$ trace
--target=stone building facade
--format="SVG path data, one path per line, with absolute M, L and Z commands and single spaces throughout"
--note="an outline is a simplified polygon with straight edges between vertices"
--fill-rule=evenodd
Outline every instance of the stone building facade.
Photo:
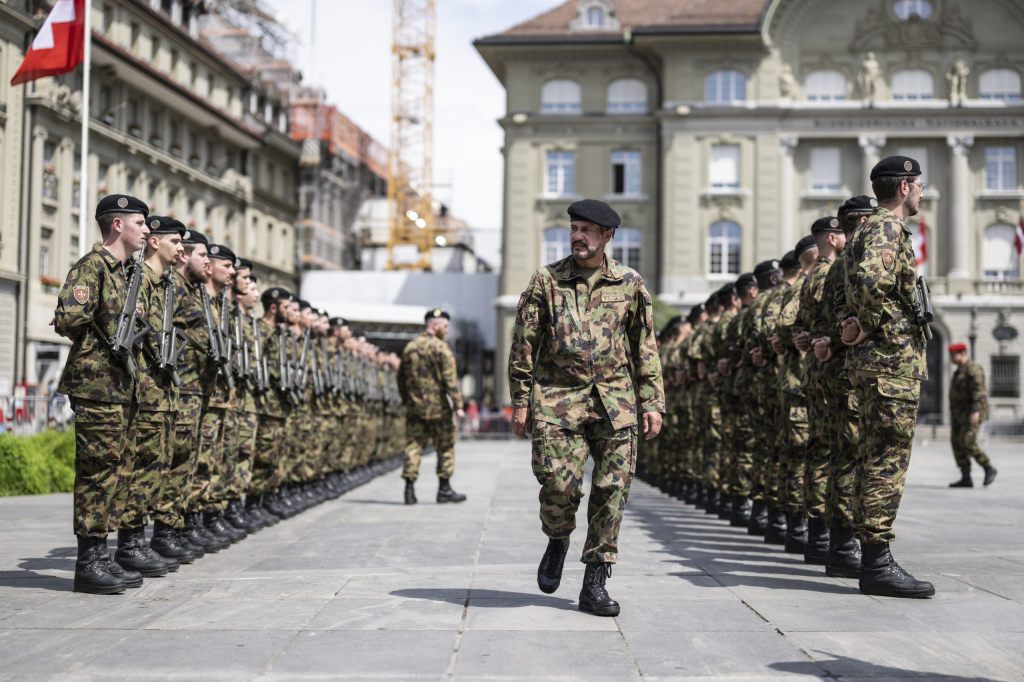
M 640 0 L 570 0 L 503 32 L 479 39 L 474 45 L 506 89 L 505 160 L 503 263 L 499 301 L 498 357 L 506 356 L 517 298 L 534 269 L 567 254 L 565 206 L 580 196 L 604 198 L 620 210 L 624 226 L 612 241 L 614 256 L 638 268 L 659 298 L 682 308 L 698 301 L 722 283 L 791 248 L 816 217 L 832 214 L 847 195 L 869 193 L 868 170 L 882 156 L 901 153 L 917 157 L 924 167 L 926 188 L 921 215 L 910 224 L 926 247 L 922 270 L 929 275 L 937 309 L 936 332 L 928 353 L 931 376 L 922 397 L 921 416 L 936 420 L 949 415 L 946 395 L 950 373 L 944 345 L 974 336 L 975 354 L 988 373 L 994 419 L 1021 419 L 1020 357 L 1024 344 L 1014 331 L 1024 322 L 1022 260 L 1013 243 L 1024 200 L 1024 103 L 1022 99 L 1024 4 L 1003 0 L 879 0 L 849 4 L 820 0 L 732 0 L 653 3 Z

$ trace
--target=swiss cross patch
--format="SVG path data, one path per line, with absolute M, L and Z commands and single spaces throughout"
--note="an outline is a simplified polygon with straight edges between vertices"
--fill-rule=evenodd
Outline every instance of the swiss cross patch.
M 83 305 L 87 303 L 90 295 L 88 286 L 74 286 L 72 291 L 74 299 L 78 304 Z
M 144 310 L 143 306 L 141 302 L 137 302 L 136 305 L 136 311 L 139 316 L 145 315 L 144 314 Z
M 895 259 L 896 255 L 894 251 L 888 250 L 883 250 L 881 254 L 881 259 L 883 266 L 886 270 L 890 270 L 894 267 Z

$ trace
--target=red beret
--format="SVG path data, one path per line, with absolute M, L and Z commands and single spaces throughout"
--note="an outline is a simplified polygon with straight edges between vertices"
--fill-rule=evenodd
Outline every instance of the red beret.
M 950 354 L 958 353 L 967 351 L 967 345 L 964 343 L 956 343 L 949 345 L 947 349 Z

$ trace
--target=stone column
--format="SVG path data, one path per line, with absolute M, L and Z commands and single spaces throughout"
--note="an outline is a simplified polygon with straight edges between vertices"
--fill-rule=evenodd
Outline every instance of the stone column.
M 969 263 L 970 241 L 970 216 L 971 200 L 969 184 L 969 154 L 975 138 L 971 135 L 949 135 L 946 140 L 952 151 L 951 166 L 950 210 L 949 257 L 950 267 L 947 278 L 965 280 L 971 277 Z
M 800 140 L 796 135 L 783 134 L 779 136 L 780 163 L 779 184 L 780 208 L 779 225 L 780 245 L 779 252 L 783 253 L 790 249 L 794 243 L 794 224 L 796 220 L 797 205 L 794 158 L 795 150 Z
M 880 153 L 887 141 L 885 136 L 865 134 L 859 136 L 858 142 L 863 151 L 863 180 L 866 186 L 870 188 L 870 173 L 872 169 L 880 160 Z

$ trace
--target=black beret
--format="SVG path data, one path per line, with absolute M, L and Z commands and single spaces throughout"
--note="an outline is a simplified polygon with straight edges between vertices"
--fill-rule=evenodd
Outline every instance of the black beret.
M 305 310 L 311 308 L 311 304 L 307 301 L 302 299 L 298 299 L 299 306 L 300 310 Z
M 759 262 L 754 268 L 753 275 L 756 279 L 760 279 L 780 269 L 781 265 L 780 261 L 775 259 Z
M 443 318 L 450 321 L 450 316 L 448 312 L 440 308 L 434 308 L 425 313 L 425 322 L 435 319 Z
M 800 267 L 800 263 L 796 255 L 794 249 L 786 253 L 780 260 L 780 267 L 784 270 L 791 270 Z
M 606 228 L 617 228 L 621 223 L 620 215 L 606 203 L 598 200 L 590 199 L 584 199 L 573 203 L 568 208 L 568 213 L 571 220 L 580 220 L 590 222 Z
M 236 269 L 244 269 L 253 270 L 253 264 L 251 260 L 244 258 L 237 258 Z
M 793 252 L 796 259 L 797 259 L 805 252 L 813 248 L 817 248 L 817 243 L 815 239 L 812 235 L 806 235 L 800 239 L 796 245 Z
M 851 213 L 855 213 L 866 214 L 873 213 L 878 206 L 878 202 L 874 197 L 870 197 L 866 195 L 859 195 L 848 199 L 838 208 L 838 215 L 841 216 Z
M 292 300 L 293 294 L 284 288 L 275 286 L 268 289 L 262 293 L 261 300 L 265 308 L 272 304 Z
M 748 289 L 756 284 L 756 279 L 753 273 L 742 273 L 735 282 L 735 286 L 738 288 Z
M 730 282 L 723 285 L 718 291 L 719 296 L 722 297 L 724 302 L 728 302 L 728 299 L 736 294 L 736 287 L 734 283 Z
M 699 319 L 705 308 L 703 303 L 701 303 L 693 306 L 687 316 L 687 320 L 692 324 L 696 324 Z
M 182 243 L 187 245 L 190 244 L 196 245 L 194 244 L 210 245 L 207 237 L 197 230 L 191 229 L 187 229 L 183 235 L 182 239 Z
M 827 216 L 815 220 L 811 228 L 811 233 L 816 234 L 832 232 L 842 232 L 840 222 L 837 217 L 831 216 Z
M 148 217 L 149 211 L 148 206 L 141 200 L 129 195 L 121 194 L 115 194 L 103 197 L 97 204 L 95 215 L 97 219 L 103 215 L 115 213 L 134 214 L 141 214 Z
M 665 328 L 681 325 L 680 324 L 684 321 L 681 315 L 674 316 L 666 323 Z
M 224 245 L 218 244 L 214 244 L 209 247 L 208 254 L 209 258 L 214 259 L 228 260 L 232 262 L 233 266 L 237 267 L 238 261 L 236 256 L 231 249 Z
M 187 230 L 181 222 L 174 218 L 166 216 L 148 215 L 146 222 L 151 235 L 168 234 L 179 234 L 184 235 Z
M 345 319 L 341 317 L 331 317 L 329 321 L 330 326 L 336 328 L 341 327 L 346 325 Z
M 918 176 L 922 174 L 921 168 L 918 162 L 910 157 L 897 155 L 887 157 L 878 162 L 872 169 L 870 173 L 870 181 L 880 177 L 899 177 Z
M 255 284 L 258 283 L 259 279 L 257 275 L 253 273 L 251 273 L 249 277 L 250 281 Z

